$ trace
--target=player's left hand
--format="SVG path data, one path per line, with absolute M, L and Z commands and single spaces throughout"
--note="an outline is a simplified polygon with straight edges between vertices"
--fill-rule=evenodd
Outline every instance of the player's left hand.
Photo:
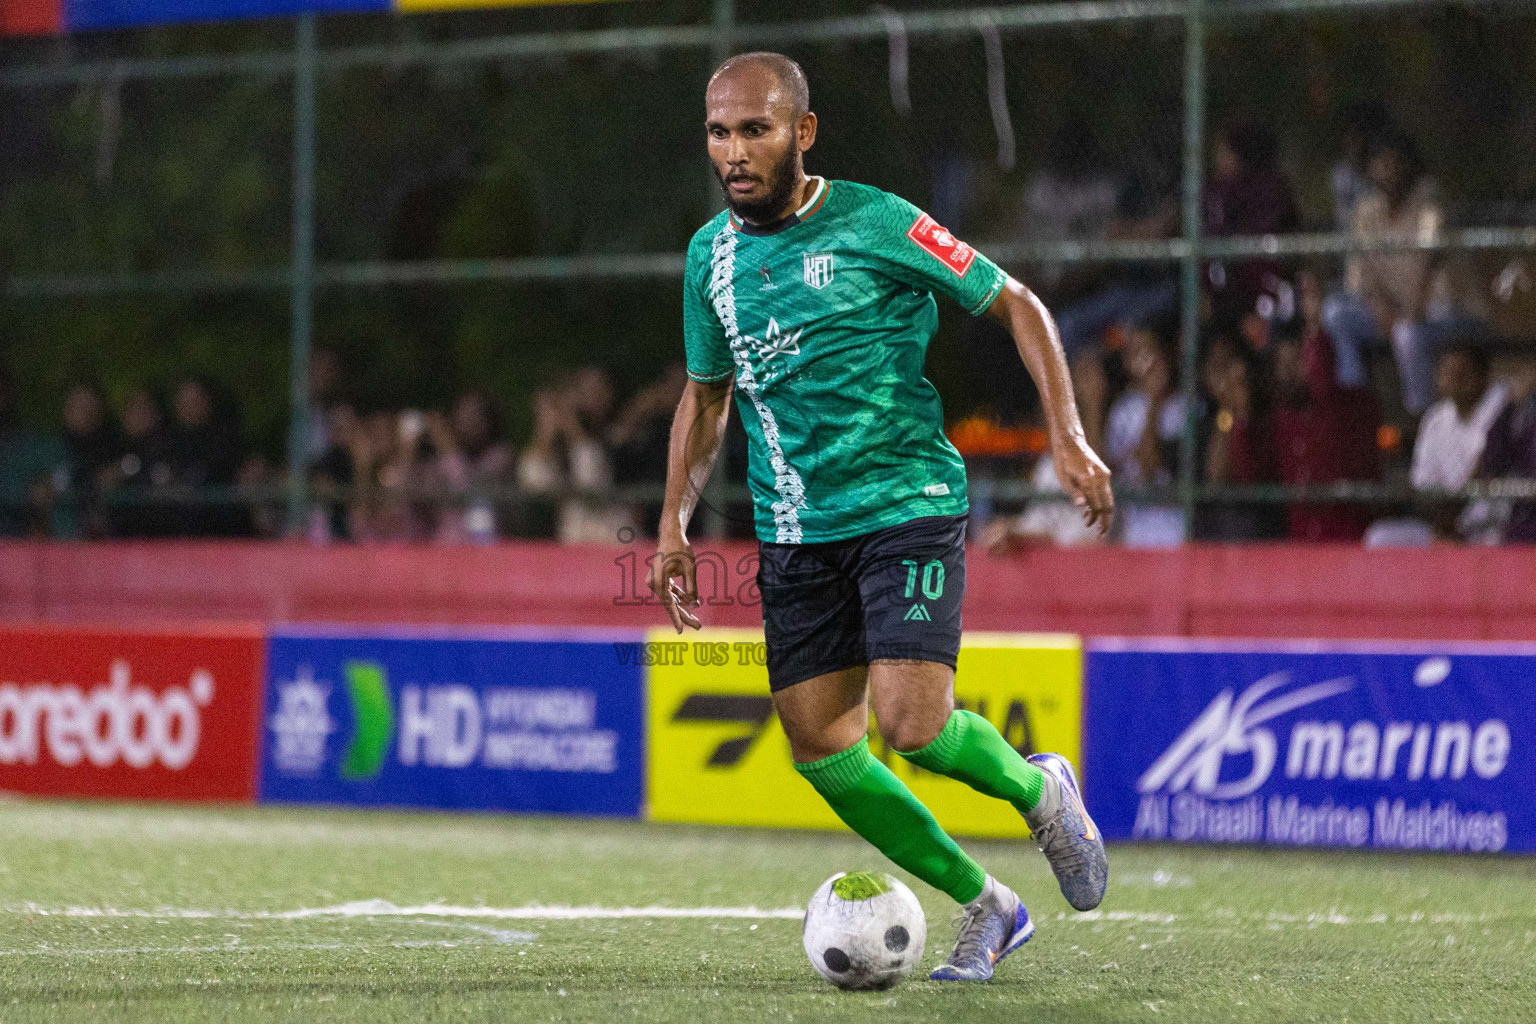
M 1106 536 L 1113 522 L 1114 499 L 1110 484 L 1111 472 L 1081 436 L 1053 445 L 1053 461 L 1059 482 L 1074 504 L 1082 510 L 1085 522 L 1089 527 L 1096 528 L 1101 537 Z
M 653 560 L 648 582 L 650 589 L 661 601 L 677 633 L 682 633 L 685 625 L 696 630 L 701 628 L 701 622 L 693 611 L 700 603 L 697 591 L 695 559 L 691 544 L 678 536 L 669 540 L 663 539 Z M 681 577 L 682 585 L 677 584 L 676 577 Z

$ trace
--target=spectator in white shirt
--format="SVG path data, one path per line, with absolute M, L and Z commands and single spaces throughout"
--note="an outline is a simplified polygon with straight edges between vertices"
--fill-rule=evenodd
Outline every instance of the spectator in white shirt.
M 1502 382 L 1490 382 L 1488 356 L 1484 350 L 1470 345 L 1456 346 L 1441 357 L 1436 372 L 1436 387 L 1440 400 L 1426 412 L 1420 428 L 1413 455 L 1411 481 L 1414 488 L 1456 490 L 1466 485 L 1476 469 L 1490 428 L 1508 400 L 1508 390 Z
M 1456 490 L 1465 487 L 1477 469 L 1489 431 L 1509 400 L 1508 390 L 1502 382 L 1490 381 L 1488 355 L 1482 348 L 1461 344 L 1444 353 L 1437 366 L 1436 383 L 1439 400 L 1425 413 L 1414 449 L 1411 473 L 1411 485 L 1418 490 Z M 1460 511 L 1458 503 L 1433 503 L 1429 515 L 1439 535 L 1471 536 L 1488 511 L 1480 501 Z

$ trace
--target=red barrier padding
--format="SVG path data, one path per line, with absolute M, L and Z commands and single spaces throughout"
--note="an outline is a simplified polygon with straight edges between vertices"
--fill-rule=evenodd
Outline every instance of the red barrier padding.
M 32 621 L 130 623 L 205 620 L 648 626 L 666 621 L 643 587 L 647 546 L 568 546 L 528 541 L 484 547 L 332 546 L 247 542 L 0 544 L 0 619 Z M 963 622 L 968 629 L 1069 631 L 1087 635 L 1536 640 L 1536 548 L 1456 548 L 1369 550 L 1343 545 L 1194 546 L 1170 550 L 1040 549 L 998 558 L 972 547 Z M 736 543 L 709 548 L 699 575 L 706 623 L 754 627 L 761 623 L 754 583 L 755 545 Z
M 182 627 L 140 631 L 50 626 L 0 626 L 0 789 L 41 795 L 131 798 L 185 801 L 252 801 L 256 796 L 258 727 L 265 643 L 259 627 L 202 627 L 190 623 Z
M 0 35 L 31 35 L 54 34 L 62 31 L 62 0 L 0 0 Z

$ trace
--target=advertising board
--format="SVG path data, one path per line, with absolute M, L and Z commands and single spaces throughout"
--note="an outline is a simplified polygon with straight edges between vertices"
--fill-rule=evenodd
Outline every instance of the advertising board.
M 1529 697 L 1536 674 L 1536 649 L 1466 645 L 1305 644 L 1097 641 L 1089 646 L 1085 751 L 1089 807 L 1108 838 L 1482 852 L 1536 849 L 1536 806 L 1529 798 L 1536 776 L 1536 705 Z
M 262 800 L 412 807 L 629 815 L 639 814 L 643 787 L 642 686 L 640 666 L 622 663 L 611 640 L 427 632 L 407 633 L 285 628 L 272 633 L 269 651 L 261 785 Z

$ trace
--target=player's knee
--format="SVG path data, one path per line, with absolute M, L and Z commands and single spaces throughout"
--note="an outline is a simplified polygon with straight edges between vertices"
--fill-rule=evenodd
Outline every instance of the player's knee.
M 838 732 L 823 732 L 798 736 L 790 735 L 791 756 L 796 764 L 808 764 L 828 758 L 852 748 L 864 737 L 863 732 L 855 735 Z
M 799 721 L 796 716 L 781 714 L 780 720 L 790 744 L 792 757 L 796 763 L 809 763 L 833 756 L 857 744 L 866 732 L 861 723 L 842 718 L 829 722 L 824 721 L 810 722 Z
M 938 714 L 936 710 L 909 708 L 891 708 L 877 714 L 877 721 L 881 734 L 887 745 L 899 753 L 910 753 L 925 747 L 935 739 L 943 729 L 949 714 Z

